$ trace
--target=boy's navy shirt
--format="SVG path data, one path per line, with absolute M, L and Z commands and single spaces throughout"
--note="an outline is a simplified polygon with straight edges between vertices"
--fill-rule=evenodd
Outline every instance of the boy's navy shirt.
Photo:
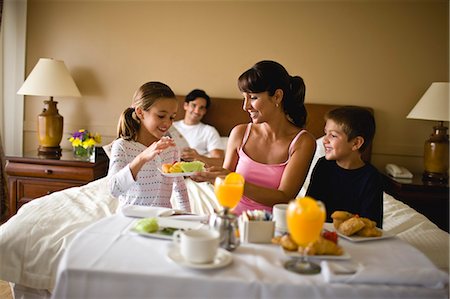
M 377 222 L 377 227 L 382 228 L 383 214 L 383 185 L 381 175 L 375 167 L 367 163 L 361 168 L 349 170 L 339 167 L 335 160 L 326 160 L 325 157 L 321 157 L 314 168 L 312 173 L 310 183 L 306 195 L 313 197 L 314 199 L 322 201 L 325 205 L 327 216 L 327 222 L 332 222 L 331 215 L 333 212 L 338 210 L 350 212 Z

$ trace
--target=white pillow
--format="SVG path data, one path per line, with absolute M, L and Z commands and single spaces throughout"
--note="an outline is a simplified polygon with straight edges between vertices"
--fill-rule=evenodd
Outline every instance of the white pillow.
M 222 142 L 224 150 L 224 154 L 225 152 L 226 154 L 227 144 L 229 137 L 221 136 L 220 138 Z
M 113 142 L 110 143 L 103 146 L 102 147 L 104 151 L 108 157 L 109 158 L 110 158 L 111 152 L 111 150 Z
M 305 196 L 308 186 L 309 186 L 311 174 L 319 158 L 325 156 L 325 150 L 323 144 L 323 136 L 317 139 L 316 140 L 316 149 L 306 178 L 302 188 L 301 189 L 297 196 L 301 197 Z

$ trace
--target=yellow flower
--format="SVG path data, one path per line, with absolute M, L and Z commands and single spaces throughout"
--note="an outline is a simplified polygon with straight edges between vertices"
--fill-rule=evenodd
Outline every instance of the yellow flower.
M 75 147 L 82 146 L 83 148 L 87 148 L 95 146 L 96 144 L 101 143 L 101 137 L 98 133 L 94 134 L 91 134 L 88 130 L 82 129 L 81 129 L 76 132 L 74 132 L 70 138 L 68 138 L 74 148 Z

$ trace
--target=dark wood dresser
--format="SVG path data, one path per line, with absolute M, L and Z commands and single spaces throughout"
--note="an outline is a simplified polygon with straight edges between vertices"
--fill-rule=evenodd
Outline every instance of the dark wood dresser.
M 98 146 L 96 153 L 94 162 L 82 161 L 76 160 L 73 156 L 72 151 L 63 151 L 60 159 L 46 158 L 38 155 L 37 151 L 26 153 L 21 156 L 6 156 L 6 172 L 8 180 L 8 203 L 9 209 L 8 218 L 14 215 L 21 206 L 32 200 L 45 195 L 68 188 L 73 187 L 80 186 L 107 175 L 109 160 L 102 148 Z
M 385 192 L 391 195 L 395 198 L 405 203 L 420 213 L 424 215 L 442 229 L 448 232 L 449 230 L 449 187 L 448 183 L 435 183 L 423 181 L 421 174 L 414 174 L 413 179 L 397 179 L 383 173 Z

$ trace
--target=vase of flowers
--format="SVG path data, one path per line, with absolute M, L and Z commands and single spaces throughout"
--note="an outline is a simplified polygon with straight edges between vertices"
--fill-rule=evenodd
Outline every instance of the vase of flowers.
M 101 143 L 101 136 L 98 134 L 93 134 L 88 131 L 89 130 L 81 129 L 76 132 L 75 131 L 69 139 L 73 147 L 73 153 L 74 157 L 78 160 L 95 162 L 95 145 Z

